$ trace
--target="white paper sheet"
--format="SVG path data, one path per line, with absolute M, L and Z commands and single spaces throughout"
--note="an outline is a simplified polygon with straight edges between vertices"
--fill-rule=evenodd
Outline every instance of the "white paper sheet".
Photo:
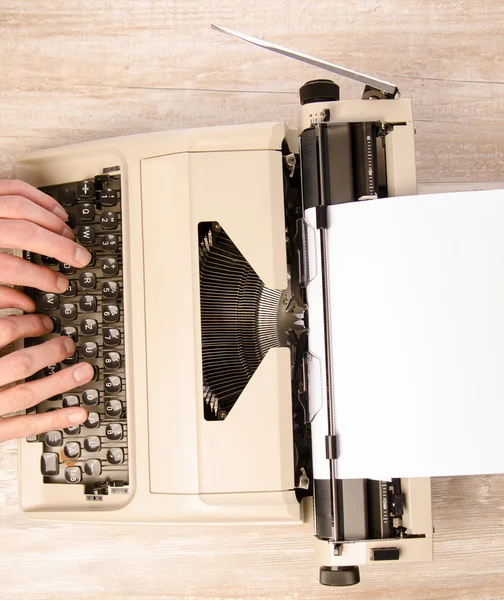
M 367 478 L 414 477 L 504 472 L 504 190 L 383 199 L 329 207 L 329 285 L 332 314 L 331 328 L 336 425 L 340 443 L 339 478 Z M 319 286 L 310 283 L 307 296 L 311 304 L 318 302 Z M 309 209 L 307 219 L 314 218 Z

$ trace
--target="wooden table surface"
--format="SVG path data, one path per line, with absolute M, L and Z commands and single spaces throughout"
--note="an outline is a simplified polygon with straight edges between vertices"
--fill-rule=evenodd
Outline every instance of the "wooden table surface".
M 10 177 L 13 161 L 25 151 L 105 137 L 174 128 L 278 120 L 296 123 L 297 89 L 306 80 L 325 76 L 321 71 L 266 52 L 209 30 L 212 21 L 397 83 L 404 97 L 413 98 L 416 120 L 417 165 L 421 192 L 504 187 L 504 4 L 499 0 L 317 0 L 257 0 L 253 3 L 239 0 L 131 0 L 111 3 L 100 0 L 3 0 L 0 6 L 0 177 Z M 504 475 L 433 480 L 433 509 L 436 530 L 434 563 L 361 568 L 362 584 L 349 590 L 319 587 L 312 552 L 310 527 L 212 528 L 85 525 L 25 522 L 17 510 L 16 442 L 0 445 L 0 598 L 7 600 L 25 598 L 43 600 L 106 598 L 117 600 L 176 598 L 305 599 L 311 598 L 485 600 L 504 598 Z M 343 98 L 358 98 L 362 86 L 341 81 Z

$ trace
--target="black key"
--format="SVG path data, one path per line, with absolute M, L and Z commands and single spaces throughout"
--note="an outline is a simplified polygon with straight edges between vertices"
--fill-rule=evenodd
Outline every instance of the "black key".
M 92 365 L 93 369 L 93 374 L 92 381 L 98 381 L 100 374 L 99 367 L 96 365 Z
M 111 464 L 121 464 L 124 460 L 124 453 L 122 449 L 123 448 L 110 448 L 107 452 L 107 461 Z
M 47 311 L 56 310 L 59 306 L 59 298 L 57 294 L 51 293 L 47 293 L 42 296 L 41 303 L 42 308 Z
M 38 345 L 39 341 L 37 338 L 29 337 L 28 337 L 24 339 L 24 347 L 26 348 Z M 29 380 L 29 378 L 27 378 L 25 379 Z
M 64 429 L 63 431 L 68 435 L 76 435 L 80 434 L 80 425 L 76 425 L 74 426 L 69 426 L 69 427 Z
M 65 469 L 65 478 L 68 483 L 80 483 L 82 480 L 82 472 L 80 466 L 72 466 Z
M 108 423 L 106 429 L 106 435 L 107 439 L 114 441 L 122 440 L 123 436 L 123 428 L 121 424 L 117 423 Z
M 84 448 L 89 452 L 95 452 L 100 450 L 101 448 L 101 442 L 99 437 L 97 436 L 90 436 L 85 438 L 84 443 Z
M 103 250 L 110 251 L 116 251 L 118 248 L 119 242 L 117 236 L 113 234 L 107 234 L 102 237 L 101 244 Z
M 96 412 L 88 412 L 88 417 L 84 424 L 85 427 L 90 428 L 96 428 L 100 426 L 100 417 L 98 413 Z
M 94 319 L 84 319 L 81 323 L 81 332 L 83 335 L 87 335 L 92 336 L 97 335 L 98 331 L 98 322 Z
M 83 403 L 89 406 L 93 406 L 98 404 L 99 402 L 99 391 L 96 389 L 88 389 L 84 391 L 82 395 Z
M 74 229 L 76 224 L 75 222 L 75 218 L 73 214 L 69 214 L 68 218 L 66 222 L 67 226 L 71 228 L 72 229 Z
M 87 290 L 95 289 L 96 285 L 96 275 L 92 272 L 88 271 L 80 274 L 79 277 L 79 282 L 82 289 Z
M 56 317 L 50 317 L 51 320 L 53 324 L 53 328 L 51 332 L 49 333 L 59 333 L 60 329 L 60 320 Z
M 76 320 L 78 312 L 77 309 L 77 305 L 72 303 L 66 303 L 60 306 L 60 315 L 62 319 L 67 320 Z
M 76 328 L 72 326 L 66 326 L 61 329 L 60 334 L 60 335 L 65 336 L 71 337 L 74 342 L 78 342 L 78 332 Z
M 103 305 L 103 321 L 109 323 L 113 323 L 119 321 L 120 317 L 120 311 L 118 305 Z
M 75 194 L 73 190 L 66 188 L 58 191 L 56 195 L 58 202 L 64 206 L 72 206 L 75 202 Z
M 58 263 L 57 259 L 54 258 L 49 256 L 43 255 L 42 254 L 41 259 L 42 264 L 48 266 L 57 265 Z
M 74 459 L 79 458 L 81 453 L 81 447 L 79 442 L 73 441 L 74 442 L 69 442 L 65 444 L 64 451 L 64 453 L 67 458 Z
M 76 425 L 74 426 L 70 426 L 67 428 L 66 428 L 63 430 L 66 434 L 71 435 L 76 435 L 80 433 L 80 425 Z
M 113 230 L 117 228 L 118 224 L 118 213 L 109 211 L 105 211 L 100 216 L 100 222 L 103 229 L 108 230 Z
M 121 341 L 121 335 L 119 330 L 114 328 L 104 328 L 103 333 L 103 337 L 104 345 L 108 347 L 112 347 L 120 345 Z
M 62 404 L 63 408 L 75 407 L 80 405 L 79 397 L 76 395 L 67 395 L 69 396 L 64 396 L 63 399 Z
M 109 275 L 113 276 L 118 274 L 119 270 L 119 264 L 116 258 L 107 258 L 102 260 L 101 267 L 102 273 L 105 275 Z
M 114 281 L 107 281 L 102 283 L 102 294 L 104 298 L 111 299 L 115 299 L 119 297 L 120 293 L 120 288 L 118 283 Z
M 90 260 L 86 266 L 89 267 L 95 266 L 96 262 L 96 255 L 94 250 L 87 250 L 89 251 L 91 256 Z
M 77 190 L 78 194 L 80 198 L 94 198 L 95 194 L 95 186 L 93 180 L 85 180 L 78 183 Z
M 60 394 L 58 394 L 53 396 L 47 399 L 50 401 L 60 401 L 62 399 L 62 395 Z M 53 409 L 51 410 L 55 410 L 57 409 Z
M 78 206 L 78 215 L 81 222 L 93 221 L 95 217 L 95 208 L 93 204 L 87 203 L 83 203 Z
M 41 457 L 41 471 L 43 475 L 48 476 L 53 476 L 58 475 L 59 471 L 59 457 L 57 453 L 43 453 Z
M 48 446 L 53 447 L 57 447 L 62 445 L 63 441 L 63 439 L 61 431 L 55 430 L 51 431 L 50 431 L 45 434 L 45 444 Z
M 68 275 L 70 275 L 74 274 L 76 270 L 72 265 L 64 263 L 59 263 L 59 271 L 63 274 Z
M 120 377 L 113 375 L 114 376 L 109 376 L 105 378 L 104 383 L 105 390 L 109 393 L 117 393 L 121 392 L 122 386 L 122 382 Z
M 71 280 L 67 289 L 66 291 L 61 294 L 61 296 L 66 297 L 75 297 L 77 294 L 77 286 L 76 281 L 72 280 Z
M 100 460 L 96 459 L 90 459 L 85 462 L 84 466 L 84 470 L 87 475 L 92 476 L 97 476 L 101 475 L 102 469 Z
M 78 227 L 77 236 L 80 243 L 84 245 L 90 244 L 94 243 L 95 237 L 95 231 L 93 227 L 88 225 Z
M 98 345 L 94 342 L 86 342 L 81 345 L 80 350 L 80 355 L 82 358 L 89 359 L 96 358 L 98 354 Z
M 107 400 L 105 403 L 105 411 L 107 415 L 113 417 L 117 417 L 121 416 L 122 412 L 122 401 L 114 399 L 112 400 Z
M 80 307 L 83 312 L 95 312 L 97 307 L 97 300 L 95 296 L 91 295 L 85 295 L 80 298 Z
M 67 358 L 62 361 L 64 365 L 71 365 L 76 364 L 79 360 L 79 358 L 77 352 L 74 353 L 74 354 Z
M 47 376 L 52 375 L 60 371 L 61 369 L 61 365 L 60 363 L 56 363 L 46 366 L 44 369 L 44 375 Z
M 103 206 L 111 207 L 115 206 L 117 202 L 118 194 L 116 190 L 109 188 L 104 188 L 99 194 L 99 200 Z
M 104 355 L 104 364 L 106 368 L 111 370 L 114 369 L 119 369 L 121 366 L 121 355 L 117 352 L 106 352 Z

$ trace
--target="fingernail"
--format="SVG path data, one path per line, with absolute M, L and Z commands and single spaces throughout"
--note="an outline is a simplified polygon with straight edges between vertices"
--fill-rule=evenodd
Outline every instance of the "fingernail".
M 57 205 L 53 210 L 53 213 L 58 216 L 58 217 L 64 221 L 66 221 L 67 220 L 69 215 L 68 214 L 61 206 Z
M 78 246 L 75 252 L 75 260 L 78 264 L 82 266 L 86 266 L 89 263 L 91 259 L 91 255 L 87 250 L 80 246 Z
M 73 371 L 73 376 L 76 382 L 90 381 L 93 375 L 93 369 L 91 365 L 87 363 L 83 363 Z
M 87 417 L 87 413 L 84 409 L 80 409 L 80 410 L 72 412 L 68 415 L 68 421 L 73 424 L 83 423 L 86 419 Z
M 62 292 L 67 290 L 69 284 L 68 283 L 68 279 L 61 275 L 58 275 L 57 278 L 56 283 L 56 287 Z
M 47 316 L 42 316 L 41 319 L 45 328 L 49 331 L 52 331 L 54 327 L 54 324 L 52 320 Z
M 62 235 L 67 238 L 73 241 L 74 239 L 74 235 L 71 229 L 67 227 L 64 227 L 62 231 Z
M 75 350 L 75 345 L 73 341 L 70 337 L 66 336 L 62 336 L 63 338 L 63 342 L 65 349 L 69 354 L 74 352 Z

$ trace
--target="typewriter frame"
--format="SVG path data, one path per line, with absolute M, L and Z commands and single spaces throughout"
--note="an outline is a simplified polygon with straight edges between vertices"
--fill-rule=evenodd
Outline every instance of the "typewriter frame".
M 410 100 L 360 100 L 310 103 L 301 108 L 298 130 L 289 129 L 282 123 L 235 126 L 144 134 L 81 144 L 33 153 L 16 163 L 15 176 L 39 187 L 89 177 L 103 168 L 118 165 L 122 174 L 126 352 L 126 364 L 135 366 L 126 370 L 127 388 L 134 398 L 128 419 L 131 467 L 129 493 L 105 495 L 100 502 L 87 502 L 80 486 L 43 484 L 39 469 L 40 444 L 20 441 L 20 507 L 27 518 L 76 521 L 164 523 L 301 524 L 310 511 L 297 501 L 293 464 L 292 409 L 289 349 L 270 349 L 229 418 L 222 422 L 206 422 L 198 412 L 202 387 L 197 272 L 197 224 L 203 221 L 219 221 L 267 286 L 278 290 L 287 288 L 283 176 L 285 151 L 298 154 L 298 134 L 329 117 L 331 122 L 377 121 L 405 123 L 386 136 L 388 194 L 398 196 L 416 194 L 416 179 L 412 113 Z M 331 540 L 315 538 L 316 562 L 330 570 L 378 561 L 376 550 L 394 547 L 401 562 L 432 560 L 432 524 L 429 479 L 401 480 L 405 501 L 404 528 L 418 537 L 366 540 Z M 188 277 L 158 277 L 165 255 L 179 258 Z M 182 316 L 176 323 L 162 315 L 175 290 L 190 301 L 176 305 Z M 167 377 L 176 394 L 195 399 L 182 408 L 166 398 Z M 177 377 L 176 366 L 180 355 L 186 357 L 185 377 Z M 173 438 L 167 441 L 163 423 L 176 421 Z M 322 440 L 324 424 L 312 422 L 312 435 Z M 176 201 L 171 204 L 159 200 L 159 188 Z M 243 186 L 243 173 L 262 173 Z M 169 468 L 164 467 L 166 453 L 177 458 Z M 174 332 L 173 341 L 167 348 L 162 339 Z M 191 335 L 183 335 L 183 327 L 192 322 Z M 239 191 L 242 203 L 237 207 L 234 199 Z

